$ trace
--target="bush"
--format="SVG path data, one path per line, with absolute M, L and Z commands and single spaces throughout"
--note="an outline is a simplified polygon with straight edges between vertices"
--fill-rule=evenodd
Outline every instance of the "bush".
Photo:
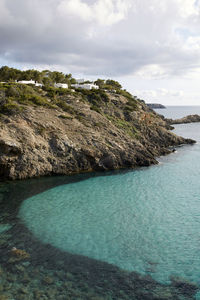
M 56 95 L 56 88 L 52 87 L 43 86 L 43 90 L 47 92 L 47 97 L 50 97 L 52 99 L 53 98 L 54 99 Z
M 63 101 L 61 100 L 57 100 L 55 104 L 59 107 L 64 111 L 69 113 L 70 114 L 75 115 L 76 113 L 73 107 L 67 104 Z
M 47 99 L 41 96 L 37 95 L 36 95 L 25 94 L 21 96 L 18 100 L 19 103 L 21 104 L 30 105 L 34 105 L 43 106 L 51 108 L 55 108 L 55 105 L 54 105 L 50 103 L 49 103 Z
M 99 107 L 94 105 L 93 105 L 89 108 L 92 110 L 96 111 L 97 113 L 101 113 L 101 111 Z
M 131 102 L 131 101 L 127 103 L 124 109 L 125 111 L 130 112 L 136 111 L 138 108 L 137 103 Z
M 136 128 L 129 122 L 119 118 L 108 115 L 105 115 L 107 118 L 109 120 L 117 127 L 120 129 L 123 129 L 130 137 L 135 138 L 136 138 L 137 132 Z
M 138 108 L 138 102 L 130 93 L 125 90 L 117 90 L 117 93 L 125 97 L 128 101 L 124 109 L 124 110 L 129 112 L 136 111 Z
M 98 90 L 94 89 L 90 90 L 78 89 L 79 93 L 82 95 L 83 99 L 87 100 L 90 103 L 95 106 L 100 108 L 101 104 L 102 106 L 104 102 L 109 102 L 109 99 L 105 91 L 101 90 Z
M 50 86 L 43 86 L 43 90 L 47 92 L 47 96 L 54 99 L 56 96 L 60 96 L 72 94 L 71 90 L 63 88 L 57 88 Z
M 41 106 L 49 106 L 50 103 L 47 101 L 47 99 L 41 96 L 34 95 L 30 97 L 29 100 L 30 101 L 34 104 Z
M 24 108 L 20 106 L 16 103 L 10 101 L 0 106 L 0 113 L 10 115 L 12 115 L 20 113 L 23 109 Z

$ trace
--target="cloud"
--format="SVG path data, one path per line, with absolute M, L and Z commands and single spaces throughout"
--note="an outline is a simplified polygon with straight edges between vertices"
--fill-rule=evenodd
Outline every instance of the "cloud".
M 124 19 L 127 12 L 131 5 L 128 1 L 120 0 L 99 0 L 95 2 L 91 5 L 81 0 L 62 0 L 58 7 L 58 11 L 61 15 L 66 17 L 69 16 L 80 17 L 84 21 L 91 22 L 93 21 L 98 23 L 103 26 L 111 25 L 116 23 Z
M 157 101 L 162 100 L 162 98 L 168 98 L 166 97 L 175 98 L 179 98 L 184 96 L 184 92 L 181 90 L 170 90 L 163 88 L 159 88 L 155 90 L 135 90 L 134 93 L 135 94 L 139 97 L 146 98 L 144 99 L 149 99 Z
M 87 21 L 91 21 L 93 17 L 92 10 L 90 6 L 86 3 L 85 3 L 80 0 L 72 0 L 66 1 L 64 0 L 59 4 L 58 9 L 57 9 L 60 15 L 65 17 L 71 15 L 76 17 L 80 17 L 82 20 Z
M 164 88 L 159 88 L 157 89 L 158 95 L 163 96 L 169 96 L 178 97 L 182 97 L 184 94 L 185 93 L 181 90 L 168 90 Z
M 173 77 L 193 72 L 200 66 L 200 36 L 199 14 L 200 1 L 190 0 L 106 0 L 0 0 L 0 60 L 16 65 L 27 66 L 55 66 L 67 72 L 98 76 L 123 76 L 134 73 L 137 77 L 151 79 Z

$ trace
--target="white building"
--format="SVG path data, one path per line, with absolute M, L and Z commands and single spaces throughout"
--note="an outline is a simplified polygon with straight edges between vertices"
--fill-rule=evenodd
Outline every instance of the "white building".
M 35 86 L 40 87 L 44 86 L 43 85 L 43 84 L 37 82 L 36 81 Z
M 71 84 L 71 86 L 77 89 L 79 88 L 82 89 L 88 90 L 95 89 L 99 89 L 99 86 L 98 86 L 94 84 Z
M 38 82 L 31 79 L 32 80 L 27 81 L 27 80 L 18 81 L 17 83 L 24 84 L 30 84 L 34 85 L 38 87 L 42 87 L 44 85 L 40 83 L 38 83 Z
M 64 83 L 56 83 L 55 82 L 54 87 L 59 88 L 63 88 L 68 89 L 68 84 Z
M 19 81 L 16 83 L 25 84 L 31 84 L 35 85 L 36 82 L 35 81 L 31 79 L 32 80 L 27 81 L 29 80 L 25 80 Z

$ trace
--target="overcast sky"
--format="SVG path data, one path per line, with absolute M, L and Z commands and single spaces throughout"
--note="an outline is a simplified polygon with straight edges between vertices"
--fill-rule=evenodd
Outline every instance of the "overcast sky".
M 6 65 L 23 69 L 32 68 L 41 70 L 48 69 L 61 71 L 65 73 L 71 73 L 76 77 L 93 79 L 98 78 L 112 78 L 120 81 L 127 90 L 148 102 L 157 102 L 170 105 L 200 105 L 200 0 L 0 0 L 0 65 Z

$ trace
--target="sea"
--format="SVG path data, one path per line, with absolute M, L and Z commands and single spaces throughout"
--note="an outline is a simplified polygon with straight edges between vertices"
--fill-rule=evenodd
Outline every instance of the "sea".
M 68 176 L 44 178 L 2 183 L 0 187 L 0 255 L 0 272 L 7 267 L 8 277 L 0 278 L 0 294 L 12 295 L 13 299 L 23 299 L 22 295 L 28 295 L 24 289 L 26 285 L 26 277 L 31 277 L 30 272 L 35 274 L 31 287 L 31 293 L 27 299 L 51 299 L 46 290 L 51 287 L 52 281 L 56 280 L 57 291 L 61 290 L 60 295 L 55 299 L 93 299 L 94 289 L 87 283 L 84 289 L 78 285 L 83 284 L 91 270 L 108 270 L 104 273 L 104 282 L 98 283 L 100 299 L 141 299 L 121 294 L 124 287 L 118 284 L 118 292 L 109 294 L 107 289 L 110 278 L 111 269 L 116 268 L 122 272 L 135 272 L 141 276 L 148 276 L 162 285 L 171 285 L 171 278 L 181 278 L 195 284 L 200 288 L 200 123 L 175 125 L 174 133 L 187 138 L 196 139 L 196 144 L 178 146 L 172 154 L 157 158 L 159 164 L 148 167 L 144 167 L 133 170 L 126 170 L 102 173 L 96 173 Z M 155 109 L 156 112 L 168 118 L 180 118 L 190 114 L 200 114 L 200 106 L 170 106 L 165 109 Z M 62 289 L 63 285 L 62 279 L 56 279 L 58 274 L 66 274 L 62 269 L 64 261 L 68 269 L 66 277 L 71 284 L 66 285 L 69 294 L 65 294 Z M 31 256 L 24 258 L 15 254 L 16 249 L 20 249 Z M 16 292 L 11 292 L 9 276 Z M 182 299 L 200 299 L 198 292 L 194 298 L 188 297 Z M 75 277 L 85 273 L 79 280 Z M 74 290 L 80 294 L 73 296 Z M 92 295 L 86 297 L 86 292 Z M 43 295 L 38 298 L 34 295 Z

